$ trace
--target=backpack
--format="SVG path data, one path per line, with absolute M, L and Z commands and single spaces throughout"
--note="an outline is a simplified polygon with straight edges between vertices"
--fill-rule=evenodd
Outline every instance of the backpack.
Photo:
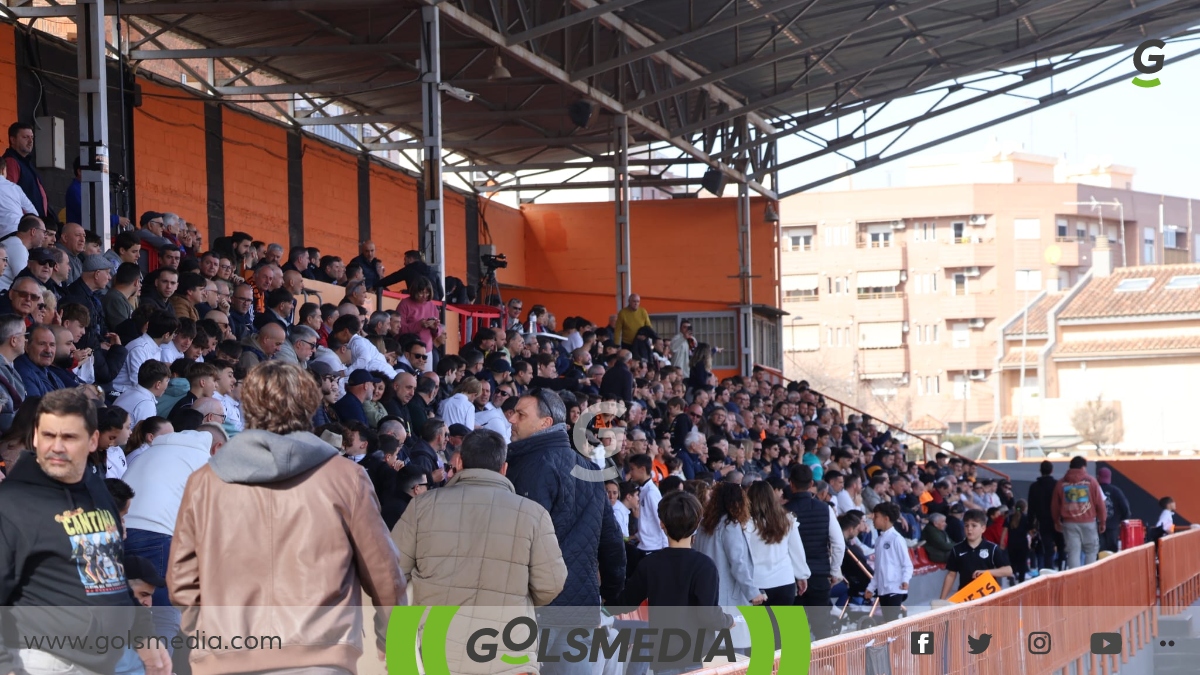
M 1110 494 L 1108 490 L 1103 489 L 1103 485 L 1101 492 L 1105 502 L 1106 518 L 1106 522 L 1110 521 L 1116 516 L 1115 505 L 1115 501 Z

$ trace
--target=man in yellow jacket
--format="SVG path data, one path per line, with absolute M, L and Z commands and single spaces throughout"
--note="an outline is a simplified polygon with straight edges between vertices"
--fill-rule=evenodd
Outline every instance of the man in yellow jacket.
M 638 330 L 644 327 L 651 327 L 651 321 L 648 313 L 645 309 L 640 307 L 641 297 L 636 294 L 631 294 L 628 299 L 627 306 L 618 312 L 615 327 L 615 336 L 620 342 L 623 349 L 632 349 Z

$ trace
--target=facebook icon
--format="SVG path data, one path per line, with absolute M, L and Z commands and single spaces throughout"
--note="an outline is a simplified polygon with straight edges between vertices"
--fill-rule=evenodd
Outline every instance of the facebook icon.
M 932 655 L 934 648 L 934 634 L 931 632 L 915 631 L 910 633 L 911 639 L 911 654 L 916 655 Z

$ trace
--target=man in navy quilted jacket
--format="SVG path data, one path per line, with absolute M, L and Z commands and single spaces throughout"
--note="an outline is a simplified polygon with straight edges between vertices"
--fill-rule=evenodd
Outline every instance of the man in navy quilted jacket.
M 601 600 L 612 601 L 619 595 L 624 585 L 626 558 L 623 538 L 608 502 L 603 480 L 591 481 L 580 477 L 599 470 L 596 465 L 573 450 L 567 434 L 565 405 L 557 393 L 551 390 L 534 388 L 521 397 L 511 415 L 513 441 L 508 448 L 508 476 L 518 494 L 541 504 L 550 514 L 568 572 L 566 583 L 560 595 L 538 614 L 539 627 L 549 631 L 549 641 L 541 650 L 549 657 L 578 652 L 577 647 L 566 645 L 567 632 L 574 627 L 590 629 L 585 640 L 590 651 L 591 629 L 599 625 Z M 572 663 L 561 658 L 542 663 L 541 675 L 589 675 L 593 665 L 585 661 Z M 580 642 L 574 637 L 572 646 Z

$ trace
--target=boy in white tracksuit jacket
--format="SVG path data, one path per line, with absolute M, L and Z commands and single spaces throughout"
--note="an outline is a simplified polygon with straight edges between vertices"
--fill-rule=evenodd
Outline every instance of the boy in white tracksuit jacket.
M 879 533 L 875 549 L 875 573 L 864 596 L 868 600 L 877 594 L 885 621 L 891 621 L 899 618 L 901 605 L 907 599 L 909 583 L 913 575 L 913 568 L 906 540 L 894 528 L 894 522 L 900 518 L 899 507 L 892 503 L 879 503 L 873 510 L 873 522 Z

